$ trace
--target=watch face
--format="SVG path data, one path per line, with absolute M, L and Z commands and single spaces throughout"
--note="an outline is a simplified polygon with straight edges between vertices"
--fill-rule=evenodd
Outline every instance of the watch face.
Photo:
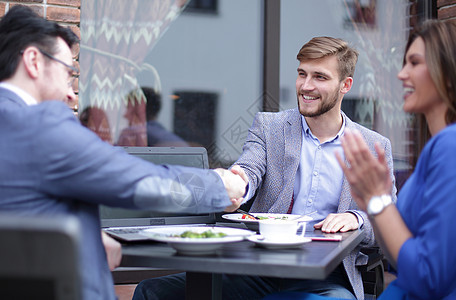
M 387 195 L 383 195 L 381 196 L 375 196 L 371 198 L 368 204 L 367 209 L 367 213 L 370 215 L 376 215 L 382 212 L 384 209 L 386 207 L 393 203 L 392 200 L 391 196 Z
M 380 197 L 375 197 L 371 199 L 368 205 L 368 210 L 369 214 L 377 214 L 383 210 L 383 203 Z

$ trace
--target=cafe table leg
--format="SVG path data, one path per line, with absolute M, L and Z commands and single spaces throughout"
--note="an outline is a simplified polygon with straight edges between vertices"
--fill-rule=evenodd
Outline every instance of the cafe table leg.
M 202 300 L 208 299 L 209 300 L 222 300 L 222 275 L 220 274 L 205 273 L 195 272 L 186 272 L 186 299 L 191 300 L 195 299 Z

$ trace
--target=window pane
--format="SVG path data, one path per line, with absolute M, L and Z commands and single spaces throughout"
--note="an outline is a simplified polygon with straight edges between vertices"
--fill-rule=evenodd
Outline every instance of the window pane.
M 134 1 L 112 0 L 82 1 L 81 24 L 82 39 L 80 57 L 81 62 L 79 113 L 83 116 L 90 109 L 92 118 L 85 117 L 86 123 L 110 142 L 117 145 L 144 146 L 153 139 L 147 138 L 146 111 L 153 101 L 147 101 L 140 87 L 152 88 L 161 97 L 161 104 L 154 127 L 153 132 L 169 131 L 180 138 L 172 141 L 176 144 L 183 140 L 186 145 L 207 147 L 212 167 L 230 165 L 239 155 L 255 113 L 261 108 L 262 96 L 261 92 L 262 30 L 262 1 L 220 0 L 216 2 L 217 14 L 201 14 L 182 12 L 187 1 L 139 0 Z

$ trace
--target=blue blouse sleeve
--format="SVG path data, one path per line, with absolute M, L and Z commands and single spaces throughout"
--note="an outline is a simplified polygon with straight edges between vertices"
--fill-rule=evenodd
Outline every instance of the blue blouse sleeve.
M 456 245 L 455 223 L 456 213 L 456 127 L 451 130 L 445 130 L 431 140 L 425 148 L 415 171 L 418 179 L 408 189 L 422 192 L 409 200 L 408 205 L 401 213 L 405 216 L 406 222 L 414 236 L 405 242 L 400 250 L 397 264 L 398 278 L 397 282 L 400 287 L 423 299 L 440 299 L 455 289 L 456 283 L 456 257 L 455 253 Z M 398 201 L 402 201 L 400 196 Z

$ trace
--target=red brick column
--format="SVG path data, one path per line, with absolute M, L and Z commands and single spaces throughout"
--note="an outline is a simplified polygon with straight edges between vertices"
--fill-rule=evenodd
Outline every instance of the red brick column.
M 444 19 L 455 18 L 456 16 L 456 0 L 433 0 L 437 2 L 437 7 L 438 19 Z

